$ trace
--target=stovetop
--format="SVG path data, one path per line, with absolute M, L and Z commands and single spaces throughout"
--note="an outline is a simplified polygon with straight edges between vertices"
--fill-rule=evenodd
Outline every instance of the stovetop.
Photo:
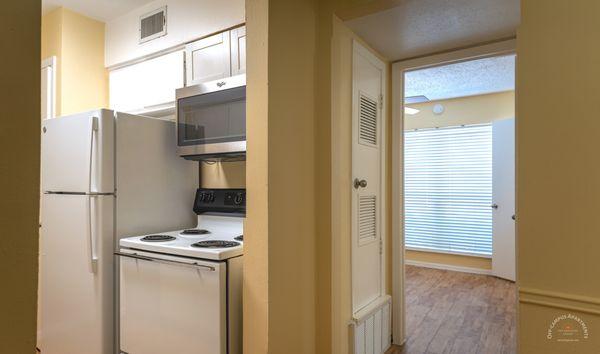
M 215 260 L 223 260 L 243 255 L 243 241 L 235 238 L 243 234 L 243 217 L 237 216 L 211 215 L 198 215 L 198 226 L 193 230 L 205 230 L 209 232 L 182 232 L 191 229 L 170 231 L 147 235 L 123 238 L 119 242 L 120 247 L 158 253 L 181 256 Z M 208 247 L 198 246 L 199 243 Z M 167 240 L 161 242 L 163 238 Z

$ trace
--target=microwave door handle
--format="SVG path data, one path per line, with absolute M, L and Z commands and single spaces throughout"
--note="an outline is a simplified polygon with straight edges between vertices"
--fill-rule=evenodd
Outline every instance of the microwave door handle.
M 92 193 L 92 178 L 93 168 L 94 148 L 95 136 L 98 129 L 98 118 L 93 116 L 90 119 L 89 143 L 89 148 L 88 171 L 88 194 Z
M 94 218 L 95 212 L 95 208 L 92 208 L 92 201 L 94 201 L 94 207 L 95 205 L 96 195 L 88 195 L 88 211 L 87 226 L 90 256 L 91 272 L 96 274 L 98 259 L 96 247 L 95 226 Z

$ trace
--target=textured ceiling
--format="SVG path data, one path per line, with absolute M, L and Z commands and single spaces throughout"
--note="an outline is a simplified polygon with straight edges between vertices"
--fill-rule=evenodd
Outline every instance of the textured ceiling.
M 42 14 L 45 14 L 59 7 L 64 7 L 76 12 L 105 22 L 128 12 L 134 9 L 152 1 L 153 0 L 42 0 Z
M 404 0 L 396 7 L 378 13 L 350 20 L 345 22 L 350 28 L 384 56 L 391 60 L 399 60 L 457 48 L 514 36 L 520 20 L 520 0 Z
M 407 72 L 405 76 L 405 97 L 425 95 L 429 100 L 437 100 L 513 90 L 515 86 L 515 56 L 508 56 L 488 58 L 430 68 Z

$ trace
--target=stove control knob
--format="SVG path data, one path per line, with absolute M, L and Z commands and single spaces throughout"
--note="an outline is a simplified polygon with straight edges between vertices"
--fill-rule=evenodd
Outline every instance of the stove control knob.
M 213 202 L 215 201 L 215 195 L 212 191 L 208 196 L 208 202 L 212 203 Z
M 239 193 L 235 195 L 234 200 L 234 204 L 237 205 L 241 205 L 243 202 L 244 201 L 244 197 L 242 193 Z

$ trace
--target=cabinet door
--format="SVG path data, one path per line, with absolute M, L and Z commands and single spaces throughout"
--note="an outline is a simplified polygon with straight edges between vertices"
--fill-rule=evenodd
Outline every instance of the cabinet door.
M 184 80 L 184 69 L 183 50 L 181 50 L 111 71 L 109 75 L 109 96 L 111 109 L 129 113 L 147 113 L 174 106 L 175 102 L 175 89 L 183 87 Z
M 231 67 L 232 75 L 242 74 L 246 72 L 246 31 L 245 26 L 230 30 L 231 36 Z
M 230 37 L 229 30 L 197 41 L 186 46 L 186 85 L 192 85 L 228 77 L 231 75 L 230 47 Z

